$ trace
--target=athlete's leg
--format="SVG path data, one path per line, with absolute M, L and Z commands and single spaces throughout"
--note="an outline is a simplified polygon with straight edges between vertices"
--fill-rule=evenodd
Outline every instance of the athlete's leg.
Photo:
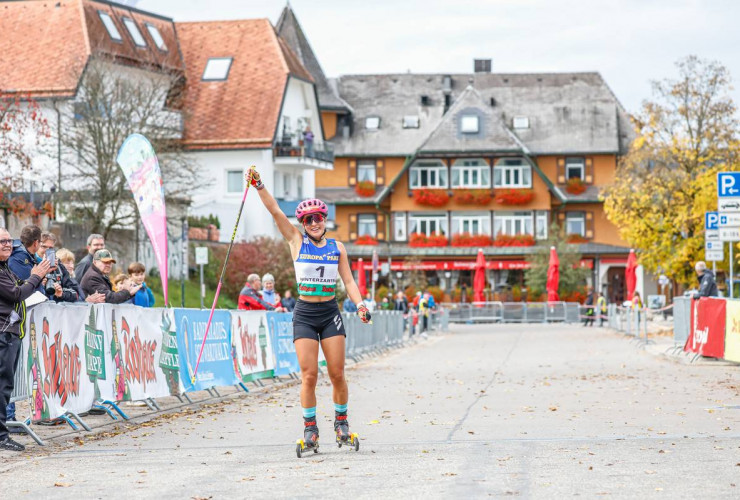
M 301 372 L 301 406 L 304 408 L 312 408 L 316 406 L 316 397 L 315 392 L 318 374 L 318 356 L 319 344 L 317 340 L 303 338 L 299 338 L 294 341 L 298 361 Z
M 321 344 L 326 360 L 328 373 L 333 387 L 333 400 L 335 404 L 346 405 L 348 400 L 348 389 L 345 377 L 345 339 L 344 335 L 336 335 L 322 339 Z

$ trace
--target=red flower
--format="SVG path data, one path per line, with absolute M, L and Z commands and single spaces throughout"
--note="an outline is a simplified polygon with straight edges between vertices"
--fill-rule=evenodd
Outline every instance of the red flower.
M 355 244 L 360 245 L 378 245 L 378 240 L 375 238 L 369 235 L 364 235 L 357 238 L 354 242 Z
M 413 194 L 416 202 L 421 205 L 437 207 L 443 206 L 448 202 L 450 197 L 445 190 L 441 189 L 416 189 Z
M 534 199 L 535 195 L 534 191 L 531 189 L 504 189 L 500 190 L 496 190 L 496 196 L 495 200 L 498 204 L 507 205 L 524 205 L 530 202 Z
M 568 234 L 566 237 L 566 242 L 570 244 L 573 244 L 586 243 L 590 240 L 579 234 Z
M 447 246 L 448 242 L 446 236 L 437 234 L 428 236 L 422 233 L 412 233 L 409 237 L 409 247 L 438 247 Z
M 491 246 L 494 242 L 490 236 L 484 234 L 480 235 L 472 235 L 469 233 L 461 233 L 453 235 L 451 246 L 456 247 L 474 247 Z
M 357 194 L 363 197 L 370 197 L 374 195 L 376 191 L 376 184 L 372 181 L 367 180 L 365 181 L 361 181 L 356 184 L 355 189 Z
M 511 235 L 507 235 L 499 233 L 493 242 L 493 246 L 498 247 L 522 247 L 535 245 L 535 240 L 533 236 L 528 234 Z
M 569 178 L 565 188 L 568 193 L 576 195 L 583 193 L 586 189 L 586 185 L 583 182 L 580 177 Z
M 461 205 L 485 205 L 489 204 L 492 198 L 490 190 L 486 189 L 462 189 L 454 191 L 454 200 Z

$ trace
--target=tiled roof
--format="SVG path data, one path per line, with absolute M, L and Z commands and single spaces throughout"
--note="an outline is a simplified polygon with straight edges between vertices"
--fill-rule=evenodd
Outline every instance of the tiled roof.
M 158 69 L 182 70 L 183 66 L 172 20 L 112 3 L 74 0 L 44 1 L 2 2 L 0 6 L 0 93 L 16 92 L 31 95 L 37 98 L 74 96 L 83 69 L 90 55 L 108 56 L 119 62 Z M 148 46 L 141 48 L 135 46 L 122 22 L 122 15 L 135 20 Z M 110 40 L 97 11 L 107 12 L 113 18 L 122 38 L 121 43 Z M 146 28 L 145 23 L 149 23 L 158 29 L 168 48 L 167 52 L 159 51 Z
M 176 27 L 186 65 L 186 85 L 183 108 L 188 110 L 183 141 L 190 149 L 262 149 L 272 147 L 287 80 L 290 74 L 312 82 L 310 76 L 297 58 L 277 34 L 267 19 L 233 21 L 176 23 Z M 201 81 L 208 58 L 232 57 L 233 61 L 226 81 Z

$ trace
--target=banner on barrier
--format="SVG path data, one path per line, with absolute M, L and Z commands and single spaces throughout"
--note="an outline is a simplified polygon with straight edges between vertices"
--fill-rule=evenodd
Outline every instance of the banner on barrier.
M 267 320 L 265 311 L 231 311 L 232 345 L 232 355 L 234 362 L 234 369 L 237 376 L 242 382 L 248 382 L 258 379 L 272 377 L 275 366 L 275 357 L 273 351 L 273 343 L 268 332 Z
M 735 362 L 740 362 L 740 301 L 731 300 L 727 300 L 726 305 L 726 321 L 725 344 L 724 359 Z
M 724 348 L 726 317 L 726 300 L 714 298 L 702 298 L 693 302 L 694 310 L 692 316 L 693 324 L 684 348 L 685 352 L 693 352 L 705 356 L 719 358 L 724 357 Z
M 208 310 L 175 309 L 174 314 L 176 325 L 180 370 L 180 378 L 185 391 L 203 390 L 216 386 L 227 386 L 237 383 L 231 352 L 231 320 L 229 311 L 215 310 L 203 352 L 195 384 L 192 380 L 193 373 L 205 332 L 209 314 Z
M 293 340 L 292 313 L 285 313 L 267 312 L 266 316 L 275 356 L 275 363 L 274 374 L 279 376 L 300 371 Z

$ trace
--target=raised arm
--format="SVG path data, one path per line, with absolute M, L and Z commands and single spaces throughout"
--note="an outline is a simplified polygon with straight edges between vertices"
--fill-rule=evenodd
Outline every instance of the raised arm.
M 363 301 L 358 287 L 352 275 L 346 250 L 344 246 L 341 242 L 337 241 L 337 246 L 340 252 L 338 268 L 339 273 L 350 300 L 357 306 L 357 313 L 361 320 L 366 323 L 368 322 L 367 315 L 368 310 Z
M 301 235 L 297 228 L 291 224 L 287 217 L 279 207 L 278 203 L 271 194 L 265 187 L 256 169 L 253 165 L 246 175 L 246 179 L 252 186 L 256 188 L 261 200 L 274 219 L 279 230 L 285 239 L 292 245 L 298 244 L 299 248 L 302 240 Z

